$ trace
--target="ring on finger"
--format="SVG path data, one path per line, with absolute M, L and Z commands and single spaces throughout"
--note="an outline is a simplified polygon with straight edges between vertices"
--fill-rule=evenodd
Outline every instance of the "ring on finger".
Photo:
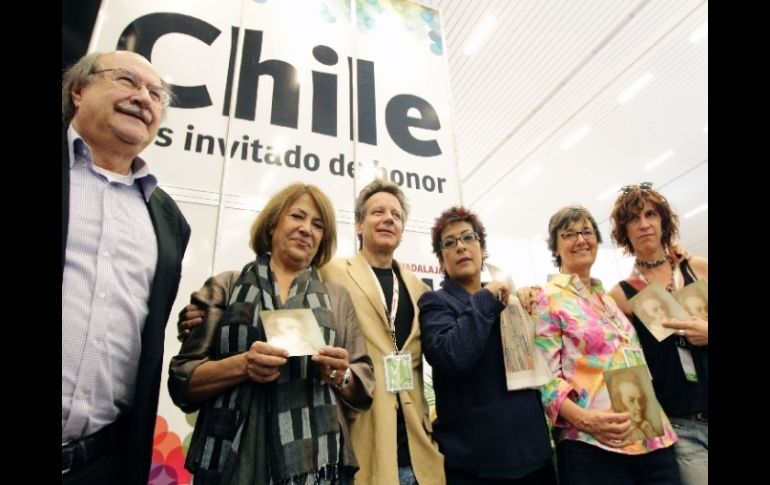
M 329 379 L 331 380 L 335 380 L 337 373 L 337 369 L 332 369 L 329 375 Z
M 685 336 L 685 330 L 683 329 L 678 329 L 677 332 L 678 335 L 681 336 Z

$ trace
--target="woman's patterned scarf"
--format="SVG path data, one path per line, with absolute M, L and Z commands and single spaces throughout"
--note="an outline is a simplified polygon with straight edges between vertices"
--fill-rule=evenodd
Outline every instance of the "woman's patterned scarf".
M 247 420 L 258 419 L 257 426 L 256 463 L 268 463 L 269 471 L 258 470 L 258 475 L 267 476 L 273 484 L 337 483 L 340 452 L 340 438 L 335 396 L 330 387 L 322 385 L 317 366 L 306 356 L 289 358 L 277 381 L 267 384 L 260 384 L 249 380 L 224 392 L 208 401 L 201 409 L 191 443 L 186 465 L 195 475 L 195 484 L 229 484 L 237 460 Z M 277 299 L 269 266 L 269 253 L 245 266 L 236 283 L 214 340 L 211 360 L 218 360 L 247 351 L 254 341 L 266 339 L 259 311 L 275 309 Z M 326 287 L 315 268 L 311 266 L 295 278 L 283 308 L 310 308 L 319 324 L 327 344 L 333 345 L 335 332 L 331 326 L 332 316 Z

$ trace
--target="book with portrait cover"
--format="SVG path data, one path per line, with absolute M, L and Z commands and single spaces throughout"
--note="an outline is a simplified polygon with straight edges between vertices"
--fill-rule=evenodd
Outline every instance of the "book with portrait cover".
M 680 303 L 687 313 L 707 321 L 708 319 L 708 283 L 704 280 L 699 280 L 688 285 L 673 293 L 674 298 Z
M 646 365 L 629 367 L 603 371 L 603 373 L 613 410 L 617 412 L 625 412 L 629 413 L 632 425 L 632 429 L 628 439 L 634 441 L 649 439 L 664 435 L 664 427 L 671 427 L 666 415 L 656 398 Z

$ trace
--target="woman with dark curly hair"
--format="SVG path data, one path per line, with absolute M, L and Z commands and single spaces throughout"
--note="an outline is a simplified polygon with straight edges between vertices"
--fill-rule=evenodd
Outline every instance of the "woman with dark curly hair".
M 654 281 L 672 292 L 701 279 L 708 280 L 708 261 L 701 257 L 692 257 L 688 260 L 678 257 L 672 246 L 678 235 L 678 217 L 662 194 L 652 189 L 652 183 L 645 183 L 624 187 L 615 202 L 611 215 L 613 240 L 617 245 L 636 257 L 631 275 L 612 289 L 610 293 L 635 326 L 652 376 L 654 389 L 661 405 L 675 427 L 680 440 L 674 448 L 684 484 L 700 484 L 708 482 L 708 321 L 701 318 L 700 314 L 687 321 L 664 321 L 663 326 L 676 329 L 676 333 L 661 341 L 657 340 L 632 311 L 628 300 Z
M 432 228 L 432 246 L 445 274 L 441 290 L 424 293 L 418 302 L 424 354 L 432 368 L 438 418 L 434 425 L 434 436 L 445 459 L 446 478 L 449 485 L 491 484 L 556 484 L 555 474 L 551 460 L 552 453 L 539 390 L 530 389 L 507 391 L 500 323 L 500 315 L 508 300 L 510 289 L 506 283 L 496 280 L 482 286 L 481 273 L 486 254 L 486 234 L 482 223 L 475 214 L 462 207 L 452 207 L 441 214 Z

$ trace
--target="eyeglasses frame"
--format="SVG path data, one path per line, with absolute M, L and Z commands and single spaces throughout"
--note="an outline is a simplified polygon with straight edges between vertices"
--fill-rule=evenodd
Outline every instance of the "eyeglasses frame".
M 95 75 L 110 72 L 122 71 L 130 75 L 132 82 L 138 82 L 138 86 L 134 86 L 134 91 L 139 92 L 144 86 L 150 94 L 155 89 L 160 91 L 165 97 L 157 102 L 161 107 L 165 107 L 169 105 L 171 101 L 171 94 L 161 85 L 155 85 L 149 84 L 142 80 L 139 75 L 130 70 L 123 68 L 107 68 L 94 71 L 90 74 Z M 114 78 L 113 81 L 118 82 Z
M 445 240 L 440 242 L 441 250 L 450 249 L 456 246 L 458 242 L 462 242 L 466 246 L 477 240 L 480 241 L 480 235 L 475 231 L 470 231 L 463 234 L 457 237 L 449 237 Z M 447 240 L 452 240 L 453 241 L 450 246 L 445 245 Z M 466 241 L 463 239 L 472 235 L 472 239 Z

